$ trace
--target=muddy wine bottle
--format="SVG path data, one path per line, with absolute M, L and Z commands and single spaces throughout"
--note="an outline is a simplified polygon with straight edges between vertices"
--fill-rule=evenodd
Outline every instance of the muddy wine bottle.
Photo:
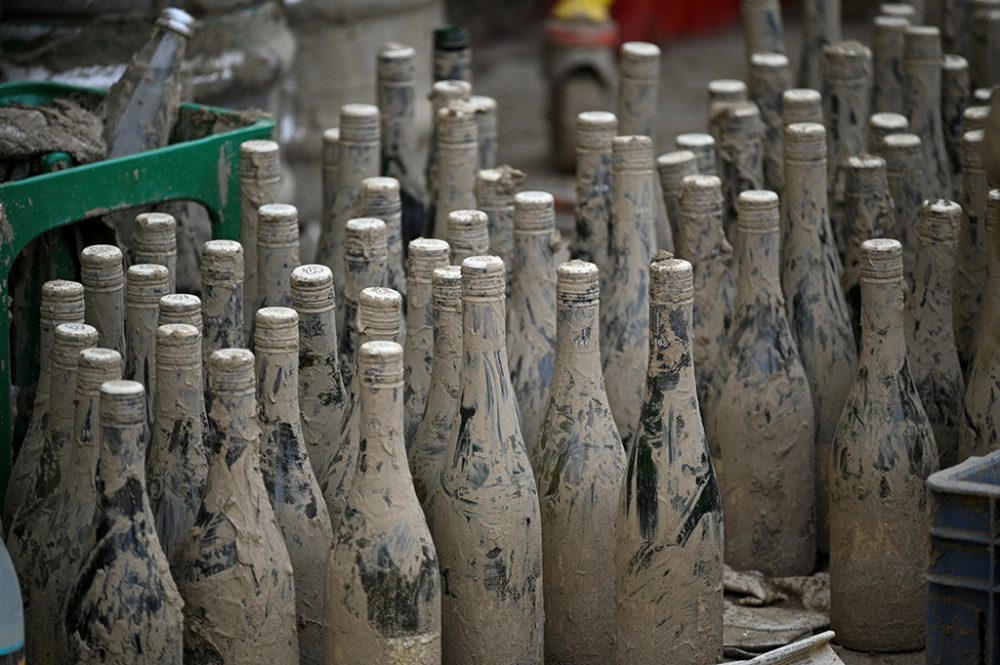
M 963 115 L 970 102 L 971 92 L 968 61 L 962 56 L 951 54 L 944 54 L 942 62 L 942 119 L 944 127 L 944 136 L 950 164 L 954 199 L 957 200 L 960 194 L 961 176 L 961 146 L 963 133 L 970 129 L 963 127 Z
M 302 664 L 320 664 L 323 647 L 323 580 L 326 560 L 333 542 L 329 514 L 311 465 L 303 438 L 298 397 L 299 335 L 299 318 L 294 309 L 280 307 L 268 307 L 257 310 L 254 340 L 259 423 L 261 430 L 260 466 L 264 483 L 270 497 L 276 521 L 283 535 L 294 573 L 299 647 Z
M 124 258 L 120 249 L 110 245 L 92 245 L 83 249 L 80 255 L 80 265 L 81 279 L 84 289 L 85 311 L 85 322 L 97 329 L 100 338 L 98 343 L 102 347 L 118 351 L 124 358 L 126 345 L 125 328 L 125 277 L 123 264 Z
M 51 280 L 42 284 L 39 314 L 39 372 L 33 407 L 27 429 L 18 454 L 14 461 L 4 502 L 2 521 L 6 529 L 10 526 L 25 497 L 31 494 L 40 454 L 43 448 L 48 428 L 51 375 L 51 363 L 54 332 L 57 326 L 63 323 L 83 323 L 85 291 L 80 283 L 63 280 Z
M 841 41 L 827 46 L 824 50 L 826 61 L 826 94 L 824 98 L 824 111 L 825 125 L 830 129 L 826 133 L 828 160 L 827 171 L 829 199 L 829 216 L 837 247 L 842 255 L 846 250 L 848 224 L 843 215 L 846 164 L 849 157 L 865 152 L 866 145 L 867 120 L 870 114 L 871 86 L 871 53 L 868 48 L 856 41 Z
M 678 228 L 682 218 L 679 201 L 684 177 L 698 174 L 697 156 L 689 150 L 677 150 L 660 155 L 656 161 L 656 165 L 662 192 L 664 205 L 672 230 L 676 251 L 681 254 L 681 233 Z
M 290 272 L 299 265 L 299 232 L 298 213 L 295 206 L 278 203 L 262 205 L 258 211 L 257 248 L 257 277 L 258 281 L 257 308 L 274 307 L 287 307 L 291 304 L 290 285 Z
M 505 268 L 499 257 L 469 257 L 462 264 L 463 344 L 458 421 L 453 429 L 438 489 L 431 501 L 432 531 L 443 578 L 449 591 L 442 596 L 443 663 L 447 665 L 474 662 L 484 665 L 539 665 L 543 659 L 542 548 L 538 495 L 520 428 L 506 357 L 504 312 Z
M 599 271 L 595 264 L 573 260 L 557 268 L 557 337 L 552 389 L 536 445 L 529 449 L 537 484 L 541 512 L 545 602 L 546 606 L 545 642 L 546 662 L 592 665 L 613 663 L 615 641 L 614 568 L 608 565 L 614 558 L 615 538 L 608 537 L 614 528 L 618 493 L 625 468 L 625 454 L 603 385 L 599 338 Z M 581 586 L 581 576 L 589 581 Z
M 971 39 L 973 4 L 970 0 L 948 0 L 942 3 L 942 11 L 941 22 L 943 40 L 949 52 L 965 54 L 969 52 Z
M 726 202 L 725 230 L 728 236 L 734 236 L 737 213 L 737 198 L 742 191 L 762 189 L 763 185 L 763 151 L 764 129 L 759 109 L 753 102 L 737 102 L 729 105 L 713 119 L 718 123 L 719 170 Z
M 978 106 L 970 106 L 962 113 L 962 128 L 964 132 L 979 130 L 984 130 L 990 114 L 990 106 L 976 105 Z
M 923 159 L 920 137 L 915 134 L 895 134 L 887 136 L 883 141 L 881 155 L 886 160 L 889 191 L 894 207 L 894 236 L 902 243 L 904 255 L 904 275 L 909 275 L 915 263 L 916 249 L 916 236 L 915 229 L 923 203 L 933 195 L 927 172 L 930 167 Z
M 308 264 L 294 269 L 291 274 L 291 287 L 292 303 L 299 316 L 299 354 L 298 381 L 300 417 L 304 440 L 314 473 L 329 466 L 331 458 L 337 456 L 339 440 L 336 435 L 340 430 L 346 409 L 347 396 L 340 370 L 338 338 L 336 329 L 335 300 L 332 272 L 328 267 L 315 264 Z
M 170 293 L 161 297 L 158 306 L 158 325 L 177 324 L 186 324 L 194 327 L 203 334 L 203 325 L 201 309 L 201 299 L 195 295 L 183 293 Z
M 942 55 L 939 29 L 932 26 L 911 26 L 906 29 L 905 36 L 903 64 L 904 78 L 903 92 L 904 112 L 909 119 L 912 133 L 921 138 L 922 157 L 926 173 L 924 177 L 928 182 L 929 197 L 948 197 L 952 194 L 951 181 L 951 171 L 944 139 L 944 129 L 941 108 L 941 63 Z
M 794 88 L 785 91 L 782 96 L 783 112 L 783 121 L 785 126 L 797 123 L 810 122 L 822 124 L 824 120 L 822 97 L 818 91 L 805 88 Z
M 882 3 L 878 5 L 879 16 L 899 17 L 904 18 L 911 22 L 919 23 L 922 18 L 923 11 L 922 10 L 923 0 L 918 0 L 918 2 L 909 3 L 905 2 L 892 2 Z M 919 20 L 917 15 L 922 16 Z M 920 10 L 917 9 L 919 4 Z
M 732 269 L 733 251 L 723 230 L 724 205 L 721 182 L 717 176 L 694 175 L 684 178 L 679 203 L 682 217 L 678 226 L 678 245 L 680 257 L 696 265 L 693 312 L 693 343 L 694 365 L 697 379 L 699 403 L 706 404 L 712 390 L 720 352 L 730 324 L 736 287 Z
M 320 224 L 321 234 L 332 222 L 333 211 L 336 203 L 336 197 L 337 175 L 339 171 L 340 148 L 339 144 L 340 138 L 340 131 L 339 127 L 324 129 L 321 139 L 321 210 Z
M 426 406 L 409 446 L 409 464 L 416 494 L 430 521 L 429 500 L 438 488 L 441 472 L 458 409 L 460 371 L 462 359 L 462 324 L 461 269 L 455 265 L 435 269 L 432 276 L 433 350 L 433 362 Z
M 31 604 L 33 574 L 48 532 L 52 524 L 51 519 L 62 496 L 62 488 L 67 479 L 69 459 L 72 449 L 74 411 L 72 406 L 76 388 L 77 367 L 80 351 L 97 346 L 98 332 L 90 325 L 78 323 L 64 323 L 56 327 L 53 340 L 50 374 L 50 410 L 45 438 L 37 459 L 37 469 L 20 506 L 11 523 L 6 543 L 10 556 L 21 576 L 22 596 L 29 615 L 28 623 L 32 623 Z
M 990 104 L 992 93 L 992 88 L 974 88 L 972 96 L 973 103 L 986 105 Z
M 365 179 L 362 183 L 357 207 L 358 217 L 367 217 L 380 219 L 386 224 L 386 241 L 387 249 L 385 286 L 397 291 L 405 298 L 407 292 L 406 275 L 404 267 L 404 250 L 402 230 L 402 210 L 399 181 L 393 178 L 383 177 Z
M 779 0 L 741 0 L 742 30 L 748 59 L 755 53 L 785 53 L 785 44 L 780 2 Z
M 431 383 L 434 347 L 435 316 L 433 311 L 432 282 L 435 269 L 449 266 L 450 248 L 446 242 L 435 239 L 418 238 L 410 242 L 408 254 L 409 258 L 409 269 L 407 274 L 406 309 L 406 335 L 404 349 L 404 396 L 405 442 L 408 451 L 413 441 L 413 436 L 424 412 Z
M 799 86 L 823 91 L 822 85 L 825 81 L 825 61 L 823 57 L 823 50 L 825 46 L 840 40 L 841 30 L 841 0 L 806 0 L 802 7 L 803 45 L 799 70 Z
M 924 641 L 925 574 L 927 569 L 926 498 L 925 479 L 938 468 L 938 456 L 932 432 L 909 370 L 903 320 L 904 287 L 901 244 L 892 239 L 871 239 L 862 245 L 862 339 L 858 372 L 836 433 L 830 470 L 830 536 L 831 622 L 841 644 L 852 649 L 895 652 L 920 648 Z
M 448 216 L 453 210 L 471 209 L 475 208 L 475 167 L 478 157 L 477 134 L 474 109 L 468 102 L 456 101 L 437 111 L 436 126 L 436 169 L 434 173 L 433 203 L 434 207 L 434 238 L 449 238 Z
M 704 431 L 697 395 L 692 348 L 693 269 L 688 261 L 665 258 L 652 263 L 650 289 L 650 356 L 639 426 L 629 456 L 620 494 L 615 527 L 615 602 L 617 625 L 616 663 L 642 665 L 669 662 L 709 665 L 719 662 L 722 644 L 722 604 L 723 525 L 721 497 Z
M 381 151 L 381 175 L 398 180 L 402 212 L 402 242 L 406 243 L 422 234 L 424 229 L 424 216 L 427 199 L 426 186 L 423 173 L 415 158 L 418 153 L 419 132 L 417 124 L 417 104 L 415 50 L 409 46 L 393 43 L 383 45 L 377 57 L 377 105 L 380 111 Z
M 204 493 L 209 464 L 205 445 L 206 421 L 202 359 L 202 334 L 196 327 L 183 324 L 166 324 L 156 330 L 156 357 L 158 372 L 151 439 L 146 469 L 147 490 L 161 547 L 170 562 L 174 562 L 177 549 L 185 543 L 195 522 Z
M 974 11 L 972 21 L 971 74 L 972 82 L 977 87 L 983 87 L 990 88 L 1000 82 L 1000 14 L 995 3 L 990 3 L 985 7 L 981 6 Z
M 851 325 L 855 340 L 860 340 L 860 306 L 861 243 L 866 239 L 893 236 L 895 229 L 893 202 L 889 194 L 885 159 L 876 156 L 864 155 L 849 158 L 845 188 L 845 219 L 850 225 L 849 236 L 851 240 L 847 245 L 841 282 L 851 319 Z
M 958 257 L 962 257 L 956 264 L 955 283 L 954 329 L 960 362 L 963 368 L 967 368 L 974 354 L 976 321 L 980 311 L 987 274 L 990 248 L 987 242 L 986 223 L 989 188 L 981 154 L 985 134 L 981 131 L 964 133 L 962 144 L 962 194 L 959 202 L 962 207 L 962 216 L 958 239 Z
M 655 252 L 653 165 L 652 140 L 644 136 L 617 136 L 613 141 L 612 186 L 612 222 L 610 244 L 611 273 L 606 281 L 606 297 L 602 299 L 600 310 L 602 363 L 605 377 L 607 395 L 623 441 L 628 442 L 637 420 L 642 385 L 635 380 L 645 372 L 648 338 L 648 286 L 649 264 Z
M 244 346 L 243 327 L 244 314 L 242 297 L 244 257 L 242 246 L 237 242 L 225 240 L 214 240 L 205 243 L 202 249 L 201 272 L 203 335 L 203 361 L 205 368 L 212 352 L 225 348 L 239 348 Z
M 163 265 L 168 269 L 168 293 L 172 293 L 176 287 L 177 257 L 177 225 L 174 216 L 166 213 L 152 212 L 137 215 L 132 240 L 132 249 L 133 263 Z
M 477 154 L 476 171 L 497 167 L 498 137 L 498 105 L 494 98 L 481 95 L 471 95 L 469 101 L 475 114 L 477 133 Z
M 939 200 L 935 202 L 926 202 L 917 227 L 918 250 L 913 283 L 905 305 L 905 327 L 908 356 L 912 377 L 931 426 L 937 446 L 940 466 L 944 468 L 958 464 L 958 441 L 965 387 L 956 347 L 952 318 L 952 296 L 958 228 L 962 213 L 960 206 L 952 201 Z
M 519 408 L 521 430 L 530 455 L 536 444 L 537 432 L 545 413 L 553 371 L 556 329 L 556 265 L 555 254 L 559 248 L 559 236 L 555 226 L 555 198 L 547 192 L 525 191 L 515 195 L 514 228 L 514 255 L 512 265 L 511 293 L 507 312 L 507 352 L 512 384 Z
M 987 277 L 977 327 L 977 341 L 969 368 L 964 399 L 964 417 L 960 423 L 957 460 L 963 461 L 971 455 L 983 456 L 1000 447 L 1000 412 L 998 408 L 1000 392 L 1000 343 L 997 336 L 997 331 L 1000 324 L 1000 255 L 998 251 L 1000 216 L 1000 190 L 989 191 L 986 224 L 988 251 Z
M 376 341 L 363 344 L 359 353 L 359 365 L 362 432 L 358 468 L 343 518 L 336 530 L 326 569 L 326 632 L 325 651 L 327 663 L 410 663 L 416 665 L 437 665 L 441 663 L 441 583 L 434 543 L 412 485 L 403 438 L 403 348 L 394 342 Z
M 243 300 L 243 311 L 254 312 L 258 306 L 257 294 L 258 266 L 257 248 L 258 238 L 258 213 L 260 206 L 276 202 L 281 181 L 281 168 L 278 143 L 268 140 L 254 140 L 244 142 L 240 147 L 240 196 L 241 206 L 240 229 L 240 243 L 244 249 L 245 257 Z M 244 336 L 249 338 L 253 321 L 252 317 L 244 322 Z
M 486 254 L 489 250 L 490 241 L 488 231 L 489 220 L 487 214 L 481 211 L 460 209 L 450 212 L 447 216 L 447 240 L 451 253 L 451 260 L 453 264 L 460 264 L 465 258 Z
M 193 663 L 298 663 L 300 659 L 296 629 L 295 590 L 292 565 L 260 472 L 260 432 L 256 416 L 254 355 L 246 349 L 223 349 L 213 352 L 208 364 L 208 420 L 211 463 L 204 497 L 196 523 L 173 569 L 184 603 L 184 660 Z
M 780 192 L 784 186 L 783 157 L 783 127 L 782 94 L 791 87 L 791 73 L 788 57 L 779 53 L 755 53 L 750 56 L 749 88 L 750 98 L 759 107 L 765 128 L 764 143 L 764 182 L 770 188 Z
M 510 269 L 513 252 L 513 223 L 514 197 L 517 191 L 526 178 L 524 172 L 506 165 L 502 165 L 495 168 L 479 170 L 476 180 L 476 198 L 477 208 L 486 214 L 488 219 L 489 253 L 501 257 L 507 266 L 508 282 L 510 278 Z
M 774 576 L 810 574 L 816 557 L 816 536 L 814 523 L 816 426 L 809 382 L 786 314 L 780 279 L 779 238 L 779 200 L 773 192 L 751 191 L 740 195 L 740 231 L 744 236 L 735 314 L 721 356 L 716 385 L 718 393 L 707 408 L 706 428 L 720 482 L 726 519 L 725 561 L 736 570 L 755 570 Z M 786 134 L 786 151 L 791 147 Z M 790 183 L 796 179 L 788 172 Z
M 104 382 L 121 379 L 122 359 L 118 353 L 109 349 L 87 348 L 79 352 L 74 405 L 74 418 L 69 451 L 66 480 L 59 488 L 60 495 L 50 521 L 59 527 L 49 529 L 34 565 L 33 580 L 26 580 L 33 588 L 30 612 L 34 620 L 27 625 L 32 662 L 55 664 L 69 662 L 65 624 L 60 619 L 70 590 L 86 552 L 87 539 L 90 534 L 97 500 L 94 478 L 100 451 L 99 424 L 100 387 Z
M 904 134 L 909 132 L 909 121 L 902 114 L 891 112 L 878 112 L 871 115 L 868 120 L 867 153 L 871 155 L 882 156 L 884 151 L 884 139 L 888 136 L 894 134 Z M 860 242 L 870 238 L 861 238 Z M 851 220 L 847 219 L 849 225 Z
M 138 264 L 129 267 L 127 274 L 125 326 L 126 330 L 126 350 L 123 375 L 125 379 L 136 380 L 146 388 L 147 410 L 147 418 L 153 417 L 152 401 L 155 394 L 155 348 L 159 301 L 161 297 L 169 292 L 169 272 L 165 266 L 149 264 Z
M 432 77 L 435 82 L 448 79 L 472 82 L 472 52 L 470 44 L 470 38 L 467 30 L 460 26 L 448 25 L 443 25 L 434 30 L 432 70 Z
M 371 104 L 345 104 L 340 111 L 340 134 L 338 142 L 338 161 L 334 202 L 331 216 L 323 221 L 317 262 L 328 266 L 333 271 L 338 301 L 341 302 L 346 280 L 344 264 L 345 224 L 355 216 L 355 206 L 363 180 L 378 175 L 379 171 L 380 148 L 379 109 Z M 342 321 L 342 311 L 338 309 L 338 322 Z
M 903 112 L 903 72 L 902 65 L 905 29 L 911 24 L 907 18 L 894 16 L 877 16 L 874 20 L 874 28 L 872 42 L 872 62 L 873 80 L 872 111 L 880 113 L 884 112 L 899 113 Z
M 707 108 L 709 120 L 727 104 L 749 101 L 749 91 L 747 85 L 743 81 L 734 79 L 714 79 L 707 82 L 706 89 L 708 103 Z
M 677 136 L 675 140 L 675 147 L 679 150 L 689 150 L 696 155 L 698 173 L 704 175 L 717 175 L 717 159 L 715 139 L 708 133 L 685 133 Z
M 146 664 L 181 664 L 183 655 L 182 601 L 158 539 L 146 492 L 145 473 L 145 452 L 147 444 L 146 400 L 142 385 L 133 381 L 108 381 L 100 387 L 100 450 L 96 473 L 97 502 L 90 540 L 93 544 L 68 594 L 65 619 L 69 645 L 70 662 L 121 665 Z
M 611 264 L 609 252 L 612 199 L 612 141 L 618 130 L 618 121 L 614 114 L 602 111 L 588 111 L 577 115 L 576 134 L 576 204 L 574 209 L 575 235 L 571 248 L 571 254 L 574 258 L 592 262 L 598 265 L 603 280 L 611 273 Z M 501 258 L 508 259 L 501 254 Z
M 829 219 L 825 176 L 827 146 L 824 127 L 816 124 L 793 124 L 785 130 L 786 174 L 798 186 L 787 188 L 783 202 L 782 271 L 782 289 L 793 339 L 809 384 L 816 426 L 815 438 L 816 522 L 817 544 L 821 552 L 827 551 L 826 501 L 827 493 L 826 472 L 830 449 L 844 402 L 852 384 L 857 364 L 856 346 L 848 310 L 840 284 L 842 269 Z
M 425 216 L 424 236 L 434 234 L 436 211 L 437 174 L 439 167 L 439 163 L 437 143 L 438 127 L 440 120 L 440 111 L 446 108 L 454 101 L 469 101 L 471 96 L 471 86 L 468 82 L 460 80 L 440 80 L 433 83 L 429 97 L 431 104 L 431 131 L 429 142 L 425 174 L 428 185 L 428 206 Z M 463 146 L 463 155 L 468 150 L 468 146 Z M 478 142 L 475 153 L 478 161 Z

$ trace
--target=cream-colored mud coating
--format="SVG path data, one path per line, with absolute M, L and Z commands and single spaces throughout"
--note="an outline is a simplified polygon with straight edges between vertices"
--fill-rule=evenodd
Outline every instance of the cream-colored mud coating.
M 872 53 L 873 87 L 872 108 L 874 112 L 902 113 L 903 109 L 903 99 L 902 95 L 903 83 L 902 65 L 905 30 L 911 23 L 907 18 L 895 16 L 876 16 L 873 22 Z
M 902 243 L 904 255 L 904 276 L 909 275 L 912 271 L 916 255 L 916 226 L 924 200 L 932 196 L 929 180 L 925 174 L 926 169 L 921 146 L 922 142 L 918 135 L 908 134 L 891 134 L 883 140 L 881 156 L 886 160 L 889 190 L 894 206 L 894 217 L 895 225 L 891 236 Z
M 496 168 L 480 170 L 476 180 L 476 206 L 488 216 L 489 253 L 502 257 L 508 267 L 508 280 L 513 252 L 513 230 L 514 196 L 526 177 L 525 173 L 507 165 L 501 165 Z
M 168 293 L 174 292 L 176 285 L 177 259 L 177 225 L 174 216 L 166 213 L 152 212 L 137 215 L 132 241 L 133 264 L 153 264 L 165 266 L 168 270 Z
M 146 388 L 147 410 L 147 420 L 151 422 L 153 415 L 153 403 L 156 387 L 156 371 L 155 354 L 160 298 L 169 292 L 169 272 L 165 266 L 149 264 L 136 264 L 128 269 L 126 287 L 126 310 L 125 314 L 126 350 L 123 373 L 125 379 L 136 380 Z
M 402 206 L 400 195 L 400 182 L 393 178 L 379 177 L 365 179 L 362 183 L 356 210 L 359 217 L 369 217 L 383 220 L 386 226 L 387 260 L 387 276 L 385 285 L 397 291 L 405 298 L 407 291 L 406 276 L 403 264 Z
M 803 38 L 800 64 L 798 70 L 799 86 L 825 92 L 823 86 L 825 82 L 825 62 L 822 48 L 841 39 L 841 0 L 805 0 L 801 6 Z
M 110 245 L 92 245 L 83 249 L 80 255 L 81 281 L 84 287 L 85 311 L 85 322 L 97 329 L 100 336 L 99 346 L 118 351 L 125 359 L 125 284 L 123 263 L 124 258 L 120 249 Z
M 783 125 L 782 94 L 792 86 L 790 65 L 787 57 L 781 53 L 765 52 L 750 55 L 750 67 L 748 80 L 749 97 L 760 109 L 765 130 L 764 139 L 764 183 L 767 188 L 780 192 L 784 186 Z
M 291 290 L 290 281 L 291 271 L 299 265 L 299 225 L 297 209 L 293 205 L 272 203 L 261 206 L 258 212 L 257 252 L 257 304 L 254 310 L 267 307 L 289 307 L 291 303 Z
M 201 276 L 202 294 L 203 344 L 203 366 L 206 372 L 211 352 L 227 348 L 241 348 L 245 346 L 243 327 L 244 312 L 243 305 L 243 294 L 244 256 L 243 249 L 239 243 L 225 240 L 214 240 L 206 243 L 202 249 L 202 272 Z
M 460 264 L 465 258 L 486 254 L 489 250 L 490 241 L 488 231 L 489 218 L 484 212 L 476 210 L 457 209 L 447 214 L 447 241 L 450 247 L 452 264 Z
M 818 91 L 806 88 L 795 88 L 785 91 L 782 96 L 783 108 L 783 121 L 785 126 L 796 123 L 809 122 L 822 124 L 824 122 L 822 102 L 822 97 Z
M 675 145 L 678 150 L 689 150 L 697 156 L 697 172 L 703 175 L 717 175 L 716 141 L 709 133 L 686 133 L 676 136 Z
M 742 0 L 741 5 L 742 27 L 748 60 L 754 53 L 785 53 L 785 45 L 780 0 Z
M 281 179 L 281 167 L 278 143 L 267 140 L 254 140 L 245 142 L 240 147 L 240 194 L 241 206 L 240 229 L 240 241 L 245 253 L 243 308 L 245 312 L 255 312 L 258 306 L 257 294 L 258 268 L 257 246 L 258 242 L 258 210 L 263 205 L 273 203 L 277 200 Z M 251 333 L 252 317 L 248 317 L 244 324 L 244 335 L 247 339 Z
M 436 168 L 433 179 L 434 237 L 448 240 L 454 247 L 448 221 L 449 214 L 456 210 L 473 209 L 475 205 L 475 182 L 478 151 L 475 109 L 469 102 L 458 100 L 436 112 Z
M 975 351 L 977 320 L 980 314 L 986 281 L 990 250 L 986 229 L 989 187 L 981 156 L 985 136 L 982 131 L 966 132 L 962 139 L 962 192 L 959 202 L 962 207 L 962 216 L 958 238 L 958 255 L 962 259 L 956 262 L 954 278 L 955 290 L 954 329 L 959 356 L 963 368 L 968 368 Z
M 950 163 L 945 145 L 943 119 L 941 109 L 942 87 L 942 53 L 940 33 L 936 26 L 911 25 L 905 30 L 903 64 L 903 112 L 908 117 L 912 133 L 920 136 L 925 174 L 923 178 L 928 182 L 928 198 L 945 198 L 952 195 L 951 172 Z
M 876 112 L 869 117 L 868 124 L 867 151 L 870 155 L 877 156 L 883 155 L 883 142 L 886 137 L 892 134 L 908 133 L 909 129 L 909 123 L 905 116 L 892 112 Z M 850 224 L 852 220 L 848 217 L 846 222 Z M 858 242 L 863 242 L 866 238 L 861 238 Z
M 589 111 L 578 114 L 576 129 L 576 202 L 574 210 L 575 234 L 571 250 L 573 258 L 595 263 L 600 270 L 603 285 L 612 270 L 609 252 L 612 201 L 612 141 L 618 130 L 618 120 L 612 113 L 600 111 Z M 508 257 L 498 254 L 506 261 Z

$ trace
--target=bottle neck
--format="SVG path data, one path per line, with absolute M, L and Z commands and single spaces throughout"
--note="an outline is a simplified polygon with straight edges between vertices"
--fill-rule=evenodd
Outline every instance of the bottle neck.
M 51 359 L 54 340 L 54 334 L 55 326 L 54 322 L 43 319 L 40 324 L 39 359 L 39 373 L 35 399 L 35 408 L 43 407 L 48 404 L 51 386 Z
M 260 415 L 263 422 L 273 424 L 299 422 L 298 388 L 298 355 L 294 347 L 286 348 L 262 347 L 258 344 L 255 349 L 255 354 L 257 369 L 257 387 Z
M 378 141 L 368 142 L 347 141 L 342 137 L 339 144 L 339 160 L 337 172 L 337 208 L 350 210 L 361 187 L 363 180 L 377 175 L 380 170 L 380 145 Z
M 205 420 L 205 399 L 203 390 L 202 357 L 192 359 L 188 362 L 162 362 L 162 356 L 157 366 L 154 406 L 156 420 L 161 420 L 165 423 L 172 423 L 182 420 Z
M 903 324 L 904 295 L 902 277 L 881 281 L 876 281 L 869 278 L 861 278 L 861 351 L 859 359 L 862 364 L 879 375 L 895 375 L 904 365 L 906 358 L 906 348 Z
M 660 400 L 670 391 L 679 391 L 683 394 L 696 395 L 696 387 L 691 336 L 693 328 L 693 301 L 675 303 L 652 302 L 650 308 L 650 320 L 649 361 L 647 373 L 647 400 L 656 401 L 656 396 L 648 392 L 655 388 L 659 393 Z
M 375 385 L 361 383 L 360 388 L 361 420 L 358 465 L 354 481 L 355 487 L 354 492 L 369 496 L 374 492 L 381 498 L 383 489 L 398 492 L 412 483 L 405 448 L 402 428 L 403 418 L 403 382 Z M 399 510 L 399 507 L 389 507 L 381 500 L 368 505 L 368 510 L 374 509 L 387 513 Z
M 323 361 L 328 358 L 336 357 L 338 350 L 338 342 L 336 326 L 336 312 L 334 306 L 320 311 L 308 311 L 298 310 L 299 320 L 300 367 L 305 369 Z
M 73 449 L 68 470 L 68 480 L 66 486 L 66 496 L 71 497 L 77 505 L 92 506 L 96 503 L 95 472 L 100 455 L 99 436 L 99 409 L 100 399 L 99 392 L 95 390 L 79 390 L 76 394 L 74 416 L 72 445 Z
M 77 367 L 63 367 L 54 362 L 50 369 L 50 405 L 48 425 L 52 445 L 56 447 L 55 453 L 57 457 L 61 457 L 72 437 L 74 410 L 71 406 L 75 400 Z
M 580 302 L 573 304 L 559 303 L 557 312 L 555 369 L 554 374 L 554 382 L 567 373 L 578 376 L 596 379 L 601 377 L 599 301 L 595 300 L 588 302 Z
M 919 309 L 921 318 L 936 317 L 951 326 L 951 318 L 956 244 L 952 242 L 921 238 L 913 276 L 913 284 L 914 296 L 911 301 L 913 306 Z
M 208 415 L 211 464 L 204 502 L 208 511 L 224 514 L 232 496 L 253 496 L 253 481 L 255 477 L 262 483 L 256 461 L 260 431 L 256 421 L 256 397 L 252 389 L 212 391 L 208 394 Z
M 227 348 L 240 348 L 244 346 L 244 334 L 243 289 L 242 282 L 219 283 L 203 284 L 202 288 L 204 337 L 206 346 L 205 351 Z
M 400 171 L 400 167 L 407 159 L 411 159 L 417 145 L 415 95 L 415 87 L 412 81 L 401 82 L 391 81 L 380 81 L 379 86 L 379 103 L 381 122 L 381 143 L 387 172 L 401 172 L 406 174 L 405 167 Z
M 741 239 L 739 270 L 739 278 L 737 290 L 737 306 L 748 305 L 753 302 L 783 303 L 780 273 L 780 236 L 778 231 L 748 231 L 741 228 L 738 232 Z
M 406 322 L 407 340 L 412 334 L 431 333 L 429 326 L 432 319 L 432 285 L 429 280 L 421 279 L 415 279 L 411 278 L 407 280 L 406 303 Z
M 732 249 L 724 233 L 724 209 L 721 203 L 717 206 L 703 209 L 685 210 L 683 222 L 678 228 L 678 250 L 682 252 L 681 257 L 697 265 L 702 262 L 723 259 L 732 254 Z
M 505 344 L 505 304 L 503 296 L 498 298 L 463 298 L 463 329 L 464 373 L 473 373 L 482 371 L 482 363 L 477 359 L 469 363 L 473 357 L 504 352 L 504 360 L 506 365 Z
M 520 303 L 518 306 L 522 312 L 527 312 L 529 307 L 539 323 L 550 322 L 554 325 L 555 317 L 556 268 L 553 251 L 555 231 L 531 232 L 514 231 L 514 250 L 512 272 L 516 277 L 511 284 L 511 300 Z
M 144 423 L 123 425 L 101 425 L 101 446 L 96 475 L 96 487 L 99 510 L 107 517 L 118 515 L 133 517 L 144 511 L 144 502 L 146 489 L 144 471 L 147 440 Z
M 651 170 L 614 170 L 612 180 L 612 215 L 614 222 L 612 228 L 612 247 L 626 248 L 628 252 L 626 262 L 638 262 L 643 265 L 649 262 L 654 240 L 652 236 L 654 213 L 654 178 Z
M 450 308 L 435 306 L 433 312 L 434 327 L 431 384 L 431 393 L 438 389 L 450 390 L 458 386 L 462 356 L 463 333 L 462 308 L 460 304 L 456 307 Z

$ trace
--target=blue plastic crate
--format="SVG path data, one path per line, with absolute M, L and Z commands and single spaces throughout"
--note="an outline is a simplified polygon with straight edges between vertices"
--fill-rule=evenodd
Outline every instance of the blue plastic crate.
M 928 480 L 931 541 L 931 554 L 928 572 L 927 637 L 927 664 L 932 665 L 1000 665 L 1000 450 L 984 457 L 973 457 L 962 463 L 931 475 Z

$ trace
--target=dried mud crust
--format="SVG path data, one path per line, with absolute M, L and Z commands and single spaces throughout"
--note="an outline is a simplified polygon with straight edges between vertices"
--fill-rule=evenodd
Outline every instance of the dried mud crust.
M 98 115 L 73 101 L 65 99 L 57 99 L 46 105 L 38 106 L 10 105 L 0 108 L 0 161 L 14 162 L 30 160 L 50 152 L 68 152 L 79 165 L 105 159 L 106 146 L 103 136 L 103 123 Z

